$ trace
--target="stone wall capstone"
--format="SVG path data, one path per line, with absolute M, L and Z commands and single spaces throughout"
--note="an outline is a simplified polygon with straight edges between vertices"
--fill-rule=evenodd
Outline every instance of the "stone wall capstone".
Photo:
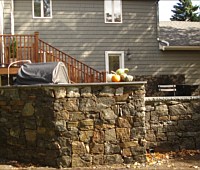
M 146 150 L 145 143 L 145 92 L 144 82 L 137 83 L 109 83 L 80 85 L 44 86 L 22 86 L 0 87 L 0 152 L 1 158 L 5 158 L 54 167 L 86 167 L 94 165 L 115 164 L 141 162 L 145 162 L 146 159 L 145 154 Z

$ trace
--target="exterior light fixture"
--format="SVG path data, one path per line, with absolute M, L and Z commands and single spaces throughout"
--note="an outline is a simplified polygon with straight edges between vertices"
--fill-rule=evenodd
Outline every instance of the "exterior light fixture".
M 130 49 L 128 47 L 126 54 L 127 59 L 130 60 L 131 60 L 132 53 L 130 53 Z

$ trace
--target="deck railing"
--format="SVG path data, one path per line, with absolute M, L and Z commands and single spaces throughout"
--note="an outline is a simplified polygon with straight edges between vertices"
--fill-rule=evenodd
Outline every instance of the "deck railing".
M 79 61 L 67 54 L 63 52 L 44 41 L 40 39 L 39 38 L 39 33 L 36 32 L 34 35 L 0 35 L 0 44 L 1 64 L 2 66 L 6 66 L 13 62 L 17 60 L 31 60 L 32 63 L 37 62 L 56 62 L 61 61 L 65 63 L 68 70 L 69 77 L 72 82 L 78 83 L 101 82 L 105 82 L 105 76 L 106 78 L 105 72 L 100 72 L 85 64 Z
M 0 35 L 0 53 L 1 65 L 8 65 L 12 62 L 16 61 L 17 60 L 29 60 L 34 61 L 34 52 L 35 46 L 34 48 L 35 40 L 35 35 Z

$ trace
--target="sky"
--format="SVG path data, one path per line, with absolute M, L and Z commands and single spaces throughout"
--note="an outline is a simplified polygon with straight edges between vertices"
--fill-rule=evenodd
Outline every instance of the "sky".
M 170 11 L 172 10 L 174 5 L 175 5 L 180 1 L 176 0 L 160 0 L 159 3 L 159 20 L 162 21 L 170 21 L 170 18 L 173 13 Z M 195 5 L 200 5 L 200 0 L 192 0 L 192 4 Z

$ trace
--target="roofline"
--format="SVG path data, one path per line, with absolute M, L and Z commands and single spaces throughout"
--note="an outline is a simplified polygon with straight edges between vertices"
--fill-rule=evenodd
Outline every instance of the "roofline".
M 165 51 L 176 51 L 174 50 L 179 51 L 177 50 L 182 51 L 180 50 L 185 51 L 200 51 L 200 46 L 162 46 L 161 45 L 160 50 Z

